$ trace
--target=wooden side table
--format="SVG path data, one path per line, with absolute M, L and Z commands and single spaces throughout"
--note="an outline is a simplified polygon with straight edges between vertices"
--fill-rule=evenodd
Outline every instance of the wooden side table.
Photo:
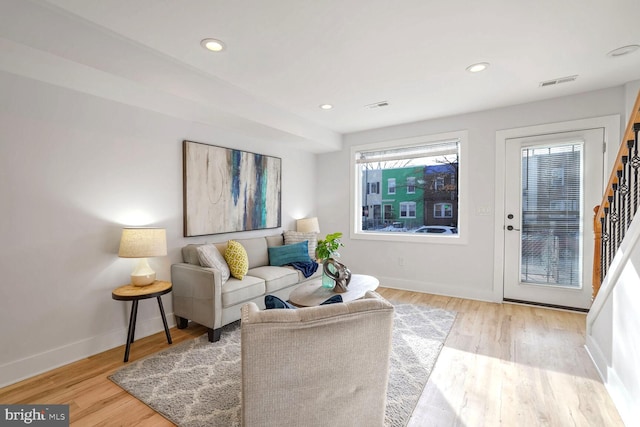
M 131 343 L 134 341 L 135 327 L 137 316 L 138 302 L 143 299 L 157 298 L 158 303 L 168 343 L 172 344 L 171 338 L 163 306 L 161 296 L 172 291 L 172 283 L 164 281 L 157 281 L 147 286 L 126 285 L 116 288 L 112 293 L 113 300 L 128 301 L 132 301 L 131 313 L 129 321 L 127 341 L 124 358 L 124 362 L 128 362 Z

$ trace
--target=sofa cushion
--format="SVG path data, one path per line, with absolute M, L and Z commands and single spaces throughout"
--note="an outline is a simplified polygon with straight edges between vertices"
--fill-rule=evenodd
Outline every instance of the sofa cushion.
M 287 245 L 296 243 L 304 241 L 308 241 L 308 252 L 309 256 L 312 260 L 316 260 L 317 237 L 317 233 L 311 232 L 301 232 L 286 230 L 288 231 L 284 231 L 284 244 Z
M 230 278 L 230 270 L 228 264 L 216 246 L 212 244 L 208 244 L 197 247 L 197 249 L 200 265 L 207 268 L 214 268 L 220 271 L 223 284 Z
M 242 280 L 247 273 L 249 266 L 247 253 L 242 244 L 233 240 L 229 240 L 224 254 L 224 258 L 228 265 L 232 276 L 237 279 Z
M 271 266 L 264 266 L 251 269 L 248 273 L 251 276 L 260 278 L 265 281 L 266 292 L 269 293 L 285 288 L 294 284 L 298 283 L 299 279 L 297 271 L 291 268 Z
M 266 290 L 264 280 L 260 278 L 247 275 L 241 281 L 232 277 L 226 282 L 222 288 L 222 307 L 229 307 L 264 295 Z
M 283 234 L 278 234 L 276 235 L 268 236 L 264 237 L 266 238 L 268 247 L 281 246 L 284 244 Z
M 267 241 L 265 237 L 256 237 L 258 238 L 242 239 L 235 240 L 244 247 L 248 257 L 248 268 L 250 269 L 262 266 L 269 265 L 267 245 Z
M 308 254 L 308 241 L 303 241 L 293 244 L 289 244 L 277 247 L 268 247 L 269 260 L 269 264 L 273 266 L 281 266 L 297 262 L 310 262 L 311 260 Z
M 199 258 L 197 250 L 198 247 L 202 246 L 202 244 L 188 244 L 182 248 L 182 253 L 183 261 L 186 263 L 198 266 L 200 265 Z

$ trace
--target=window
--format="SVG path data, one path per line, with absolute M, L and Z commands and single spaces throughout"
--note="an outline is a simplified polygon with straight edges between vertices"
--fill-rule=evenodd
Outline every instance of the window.
M 416 203 L 414 202 L 401 202 L 400 205 L 400 217 L 403 218 L 415 218 L 416 216 Z
M 465 228 L 467 210 L 462 205 L 464 198 L 465 170 L 461 161 L 465 159 L 467 131 L 410 138 L 351 147 L 351 184 L 352 192 L 350 237 L 357 239 L 408 241 L 420 240 L 449 243 L 466 243 Z M 374 219 L 369 215 L 363 228 L 361 206 L 369 206 L 369 212 L 379 210 L 383 214 Z M 382 183 L 381 194 L 375 199 L 366 196 L 375 189 L 375 182 Z M 445 227 L 433 232 L 426 232 L 424 227 Z M 402 227 L 393 228 L 395 223 L 401 223 Z M 437 232 L 444 229 L 450 232 Z
M 371 183 L 367 183 L 367 194 L 379 194 L 380 190 L 379 191 L 380 185 L 380 183 L 378 182 L 373 182 Z
M 453 208 L 451 203 L 436 203 L 434 206 L 434 218 L 452 218 L 453 214 Z
M 407 194 L 415 194 L 416 188 L 416 178 L 414 177 L 407 177 Z

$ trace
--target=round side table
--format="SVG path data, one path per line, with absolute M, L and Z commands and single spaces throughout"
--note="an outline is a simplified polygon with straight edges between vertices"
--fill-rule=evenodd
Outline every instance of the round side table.
M 163 322 L 164 328 L 168 343 L 172 344 L 171 338 L 163 306 L 161 296 L 172 291 L 172 283 L 164 281 L 156 281 L 148 286 L 142 286 L 126 285 L 119 287 L 112 291 L 112 297 L 114 300 L 127 301 L 132 301 L 132 305 L 129 322 L 127 340 L 124 358 L 124 362 L 128 362 L 131 343 L 134 341 L 135 327 L 137 316 L 138 302 L 144 299 L 157 298 L 159 308 Z

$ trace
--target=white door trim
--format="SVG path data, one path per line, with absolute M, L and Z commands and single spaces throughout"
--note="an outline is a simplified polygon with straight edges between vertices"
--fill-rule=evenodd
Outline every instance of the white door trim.
M 505 164 L 506 146 L 508 139 L 520 138 L 553 133 L 567 132 L 600 127 L 605 129 L 605 141 L 608 148 L 604 166 L 603 189 L 606 184 L 620 144 L 620 114 L 600 117 L 554 123 L 502 130 L 496 132 L 495 176 L 494 241 L 494 267 L 493 298 L 495 302 L 503 302 L 504 268 L 504 250 L 505 202 L 504 204 L 505 190 L 506 169 Z

